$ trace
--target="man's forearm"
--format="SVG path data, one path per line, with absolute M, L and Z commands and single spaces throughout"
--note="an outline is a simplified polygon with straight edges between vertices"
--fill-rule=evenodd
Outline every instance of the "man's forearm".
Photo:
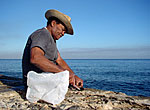
M 56 62 L 59 64 L 60 68 L 61 66 L 64 70 L 68 70 L 69 72 L 74 74 L 74 72 L 73 71 L 63 59 L 60 60 Z
M 35 61 L 30 62 L 45 72 L 51 72 L 55 73 L 63 71 L 65 70 L 62 68 L 61 68 L 55 64 L 51 61 L 50 61 L 46 58 L 43 56 L 41 56 L 35 59 L 37 60 Z

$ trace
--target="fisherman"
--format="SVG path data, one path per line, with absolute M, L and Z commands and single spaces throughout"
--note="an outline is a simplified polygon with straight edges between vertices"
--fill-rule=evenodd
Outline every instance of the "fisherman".
M 76 75 L 75 74 L 73 71 L 67 64 L 63 59 L 60 54 L 57 48 L 56 44 L 56 40 L 59 40 L 64 34 L 68 34 L 73 35 L 73 30 L 70 20 L 71 22 L 71 18 L 68 16 L 56 10 L 52 9 L 50 10 L 48 10 L 45 14 L 46 20 L 47 18 L 47 26 L 43 28 L 37 30 L 30 35 L 27 42 L 25 47 L 22 61 L 23 79 L 24 85 L 26 89 L 27 87 L 27 73 L 30 71 L 34 71 L 38 73 L 47 72 L 56 73 L 61 72 L 67 70 L 69 71 L 69 84 L 76 88 L 77 89 L 79 89 L 83 87 L 83 80 Z

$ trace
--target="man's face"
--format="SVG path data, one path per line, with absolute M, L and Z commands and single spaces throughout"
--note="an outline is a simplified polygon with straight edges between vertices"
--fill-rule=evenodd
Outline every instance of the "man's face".
M 52 26 L 52 35 L 55 40 L 57 40 L 63 36 L 64 36 L 64 35 L 66 31 L 65 26 L 60 23 L 61 24 L 57 24 L 56 21 L 55 21 Z

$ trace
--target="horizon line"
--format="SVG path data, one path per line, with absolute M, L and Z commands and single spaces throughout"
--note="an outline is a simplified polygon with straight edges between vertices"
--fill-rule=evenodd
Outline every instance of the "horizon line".
M 104 58 L 106 59 L 100 58 L 64 58 L 64 60 L 150 60 L 150 57 L 149 59 L 145 58 Z M 19 59 L 15 58 L 17 59 L 13 58 L 15 59 L 11 58 L 0 58 L 0 60 L 23 60 L 21 59 L 17 58 Z

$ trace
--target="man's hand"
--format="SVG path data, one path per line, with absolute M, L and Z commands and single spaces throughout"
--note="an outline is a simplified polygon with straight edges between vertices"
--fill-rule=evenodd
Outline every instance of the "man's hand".
M 75 82 L 75 78 L 74 75 L 75 77 L 74 73 L 69 72 L 69 84 L 76 88 Z M 78 89 L 78 88 L 77 87 L 77 89 Z
M 76 75 L 74 76 L 75 78 L 75 85 L 79 88 L 83 88 L 83 80 L 81 79 Z
M 69 84 L 76 88 L 76 89 L 81 90 L 79 89 L 83 87 L 83 80 L 81 79 L 77 76 L 76 76 L 72 70 L 62 58 L 60 55 L 59 50 L 58 52 L 58 57 L 56 61 L 59 66 L 65 70 L 68 70 L 69 72 Z
M 82 89 L 83 85 L 83 80 L 82 80 L 77 76 L 73 73 L 69 73 L 69 84 L 70 84 L 77 89 L 80 90 L 81 87 Z

